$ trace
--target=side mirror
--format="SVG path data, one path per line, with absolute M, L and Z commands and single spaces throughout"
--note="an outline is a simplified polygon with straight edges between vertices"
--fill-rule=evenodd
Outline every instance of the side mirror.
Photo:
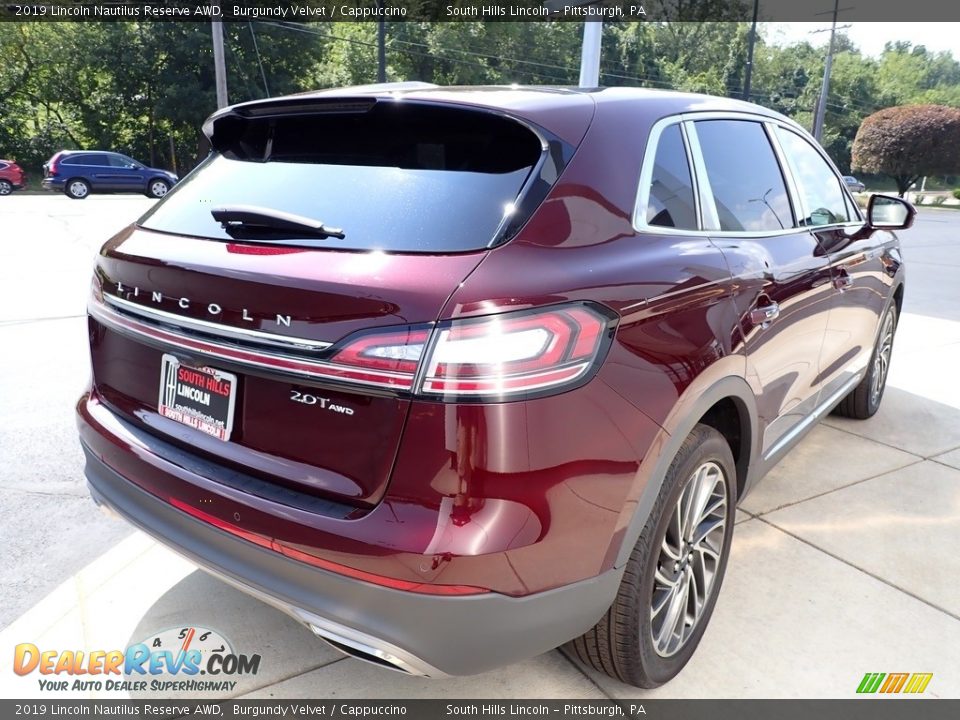
M 869 198 L 867 210 L 867 222 L 871 229 L 897 230 L 906 229 L 912 226 L 916 215 L 916 210 L 912 204 L 901 198 L 883 195 L 875 194 Z

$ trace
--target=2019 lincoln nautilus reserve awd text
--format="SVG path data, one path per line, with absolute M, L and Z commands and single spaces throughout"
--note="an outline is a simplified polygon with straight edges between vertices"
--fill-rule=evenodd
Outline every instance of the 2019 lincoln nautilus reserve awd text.
M 204 127 L 213 152 L 142 218 L 106 243 L 97 259 L 88 310 L 93 383 L 78 403 L 78 421 L 93 498 L 211 572 L 284 610 L 347 653 L 409 673 L 438 677 L 479 672 L 563 645 L 583 662 L 639 686 L 654 687 L 677 674 L 697 647 L 716 602 L 731 545 L 735 504 L 827 411 L 868 418 L 881 401 L 905 284 L 896 229 L 910 227 L 915 210 L 901 199 L 874 196 L 863 214 L 827 156 L 795 122 L 757 106 L 719 98 L 635 89 L 449 88 L 413 84 L 344 89 L 241 104 L 215 113 Z

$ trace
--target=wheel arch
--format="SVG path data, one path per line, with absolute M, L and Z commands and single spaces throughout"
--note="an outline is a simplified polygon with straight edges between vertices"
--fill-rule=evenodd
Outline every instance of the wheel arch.
M 69 194 L 69 189 L 71 184 L 77 181 L 83 182 L 87 187 L 87 193 L 84 197 L 88 196 L 94 192 L 94 186 L 90 179 L 81 175 L 76 176 L 71 176 L 67 178 L 61 186 L 61 190 L 71 197 L 75 197 Z
M 726 376 L 703 389 L 695 383 L 689 387 L 677 404 L 679 410 L 671 414 L 658 439 L 651 447 L 651 454 L 655 452 L 652 465 L 646 473 L 647 481 L 637 501 L 629 522 L 621 536 L 614 564 L 615 568 L 625 565 L 645 525 L 662 486 L 665 475 L 680 447 L 695 426 L 702 423 L 717 429 L 729 444 L 736 464 L 738 499 L 745 494 L 756 480 L 757 439 L 760 435 L 759 422 L 754 394 L 745 380 L 738 376 Z

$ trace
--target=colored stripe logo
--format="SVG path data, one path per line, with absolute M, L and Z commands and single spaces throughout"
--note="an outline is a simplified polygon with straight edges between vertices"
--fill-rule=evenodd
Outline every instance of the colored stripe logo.
M 867 672 L 864 676 L 856 691 L 859 694 L 872 694 L 876 693 L 887 694 L 909 693 L 914 694 L 923 693 L 933 677 L 933 673 L 871 673 Z

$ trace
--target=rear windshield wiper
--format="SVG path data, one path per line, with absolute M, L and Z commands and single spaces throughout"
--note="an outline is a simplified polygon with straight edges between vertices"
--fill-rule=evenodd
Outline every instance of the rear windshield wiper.
M 211 214 L 231 236 L 252 234 L 283 235 L 299 235 L 308 234 L 312 236 L 344 238 L 345 234 L 341 228 L 326 226 L 322 221 L 269 208 L 249 205 L 233 205 L 211 209 Z

